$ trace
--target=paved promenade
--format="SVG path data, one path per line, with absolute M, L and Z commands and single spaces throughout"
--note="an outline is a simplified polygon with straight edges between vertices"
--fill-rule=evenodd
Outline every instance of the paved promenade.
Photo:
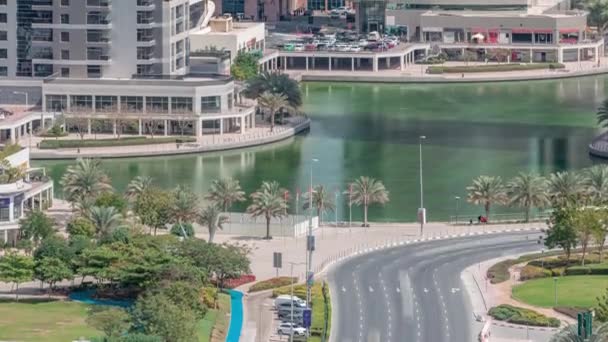
M 383 70 L 377 72 L 365 71 L 335 70 L 331 71 L 313 70 L 289 70 L 288 73 L 303 81 L 333 81 L 356 82 L 401 83 L 461 83 L 514 81 L 531 80 L 554 79 L 585 76 L 608 73 L 608 58 L 600 60 L 600 65 L 591 61 L 577 62 L 567 62 L 564 69 L 556 70 L 543 69 L 531 70 L 496 72 L 474 72 L 464 73 L 464 78 L 461 73 L 450 73 L 434 75 L 426 73 L 426 69 L 432 65 L 410 65 L 402 71 L 397 69 Z M 464 62 L 446 62 L 443 66 L 465 66 Z M 472 62 L 467 65 L 485 65 L 485 63 Z
M 40 149 L 35 146 L 44 138 L 37 137 L 25 138 L 19 142 L 24 146 L 31 146 L 31 159 L 73 159 L 81 157 L 86 158 L 120 158 L 146 156 L 155 156 L 210 152 L 242 148 L 268 144 L 286 139 L 310 128 L 310 119 L 303 117 L 291 118 L 288 124 L 275 126 L 274 131 L 270 132 L 270 125 L 258 125 L 244 134 L 234 133 L 226 133 L 222 135 L 205 135 L 198 138 L 196 142 L 181 144 L 179 147 L 176 143 L 107 147 L 98 147 L 55 149 Z M 84 139 L 101 139 L 116 138 L 111 135 L 85 135 Z M 72 134 L 69 139 L 79 139 L 79 136 Z

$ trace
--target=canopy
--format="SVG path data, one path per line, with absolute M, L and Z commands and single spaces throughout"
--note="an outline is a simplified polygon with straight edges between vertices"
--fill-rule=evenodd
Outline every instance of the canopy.
M 484 35 L 480 33 L 477 33 L 472 36 L 473 39 L 482 40 L 484 39 Z

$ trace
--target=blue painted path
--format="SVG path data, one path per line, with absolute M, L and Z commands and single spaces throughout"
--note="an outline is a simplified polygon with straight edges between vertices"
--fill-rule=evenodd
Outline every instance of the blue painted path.
M 231 298 L 231 315 L 229 328 L 228 333 L 226 338 L 226 342 L 237 342 L 239 341 L 243 324 L 243 293 L 235 290 L 230 290 L 229 294 Z

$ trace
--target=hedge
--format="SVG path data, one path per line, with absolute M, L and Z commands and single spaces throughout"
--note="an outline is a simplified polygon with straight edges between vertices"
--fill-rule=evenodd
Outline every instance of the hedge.
M 504 321 L 512 323 L 532 326 L 553 327 L 560 327 L 560 320 L 546 316 L 535 311 L 528 309 L 513 306 L 505 304 L 502 304 L 489 310 L 488 314 L 495 319 L 500 321 Z
M 327 306 L 328 312 L 328 327 L 327 332 L 331 331 L 331 300 L 329 296 L 329 291 L 326 292 L 326 302 L 324 296 L 323 297 L 322 283 L 316 282 L 313 286 L 311 291 L 312 297 L 312 321 L 310 331 L 312 335 L 321 336 L 323 331 L 325 323 L 325 305 Z M 294 285 L 294 295 L 302 299 L 306 299 L 306 287 L 304 284 Z M 273 297 L 276 297 L 280 295 L 289 295 L 291 292 L 291 286 L 285 286 L 273 290 Z
M 608 263 L 603 263 L 601 264 L 594 264 L 583 266 L 574 266 L 570 267 L 565 270 L 565 275 L 569 276 L 574 275 L 608 275 Z
M 277 277 L 258 282 L 250 287 L 249 292 L 255 292 L 267 290 L 285 286 L 289 286 L 292 282 L 292 280 L 295 285 L 298 281 L 297 277 L 290 278 L 292 277 Z
M 139 137 L 128 137 L 117 139 L 100 139 L 96 140 L 88 139 L 83 140 L 79 139 L 59 140 L 52 140 L 48 139 L 42 140 L 39 144 L 39 149 L 79 148 L 90 147 L 103 147 L 122 146 L 141 145 L 156 144 L 179 143 L 195 142 L 197 138 L 191 137 L 182 137 L 178 138 L 172 137 L 166 137 L 150 138 L 137 136 Z
M 543 268 L 530 265 L 526 265 L 521 269 L 520 276 L 520 281 L 524 281 L 533 279 L 549 277 L 553 276 L 552 271 L 544 269 Z
M 565 65 L 560 63 L 536 63 L 522 64 L 512 63 L 510 64 L 490 64 L 466 66 L 431 66 L 427 68 L 427 73 L 432 74 L 455 73 L 482 72 L 495 72 L 518 71 L 528 70 L 549 69 L 561 69 L 565 67 Z

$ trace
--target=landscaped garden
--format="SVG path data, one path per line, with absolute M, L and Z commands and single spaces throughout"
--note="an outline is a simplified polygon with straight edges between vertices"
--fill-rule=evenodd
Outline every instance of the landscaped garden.
M 532 305 L 542 307 L 554 307 L 559 306 L 589 308 L 596 306 L 597 302 L 597 298 L 603 295 L 608 285 L 608 276 L 598 275 L 591 275 L 587 276 L 574 276 L 558 277 L 556 283 L 553 277 L 531 280 L 526 282 L 513 288 L 513 297 L 522 302 Z M 555 283 L 557 286 L 557 305 L 555 305 L 555 293 L 554 289 Z
M 428 74 L 458 73 L 481 72 L 496 72 L 519 71 L 531 70 L 548 69 L 561 69 L 565 67 L 565 65 L 560 63 L 530 63 L 526 64 L 512 63 L 506 64 L 489 64 L 465 66 L 429 66 L 427 70 Z
M 150 138 L 143 136 L 136 136 L 134 137 L 129 137 L 105 139 L 48 139 L 42 140 L 39 144 L 40 149 L 78 148 L 93 147 L 102 147 L 125 146 L 157 144 L 180 143 L 196 142 L 196 138 L 186 136 L 177 138 L 175 137 L 160 137 Z

